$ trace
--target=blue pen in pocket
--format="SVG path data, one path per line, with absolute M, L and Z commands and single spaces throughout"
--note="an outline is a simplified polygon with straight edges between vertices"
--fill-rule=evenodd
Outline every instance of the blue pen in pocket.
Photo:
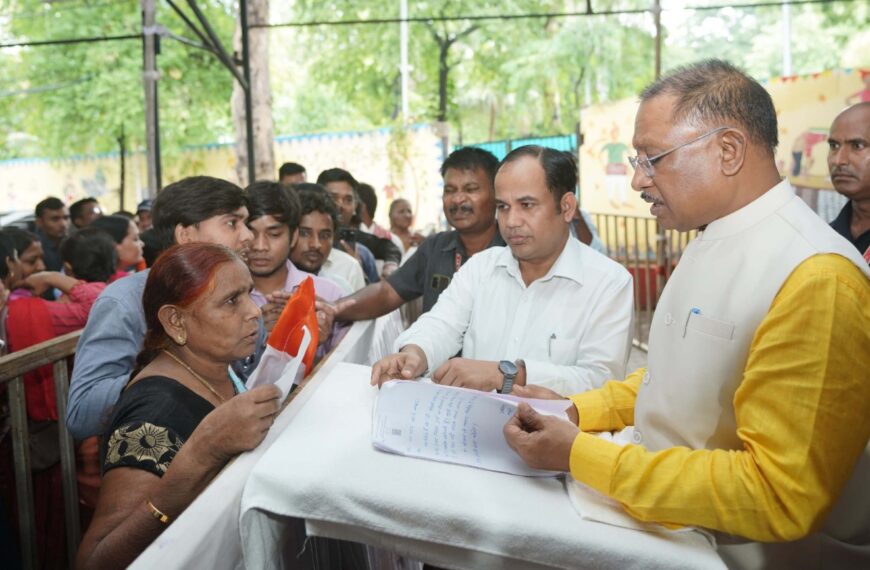
M 695 307 L 690 310 L 688 314 L 684 325 L 683 338 L 685 338 L 687 334 L 688 325 L 691 318 L 693 314 L 697 315 L 701 315 L 701 309 Z

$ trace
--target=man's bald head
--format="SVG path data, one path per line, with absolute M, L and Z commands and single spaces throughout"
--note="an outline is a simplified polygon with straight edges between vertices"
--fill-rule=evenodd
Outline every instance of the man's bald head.
M 865 128 L 870 127 L 870 106 L 870 102 L 861 102 L 848 107 L 839 113 L 832 124 L 832 126 L 839 121 L 857 122 L 859 124 L 863 124 Z
M 870 102 L 864 102 L 853 105 L 841 112 L 832 123 L 828 140 L 829 146 L 828 163 L 831 179 L 835 189 L 841 194 L 852 200 L 870 200 Z

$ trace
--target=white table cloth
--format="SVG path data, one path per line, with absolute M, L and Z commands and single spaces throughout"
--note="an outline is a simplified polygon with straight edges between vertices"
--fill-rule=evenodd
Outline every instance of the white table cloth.
M 383 453 L 373 449 L 370 443 L 371 409 L 377 390 L 367 384 L 371 370 L 366 366 L 339 363 L 326 377 L 319 378 L 304 406 L 251 471 L 241 502 L 241 531 L 245 565 L 250 568 L 283 568 L 282 544 L 287 532 L 287 517 L 306 518 L 310 534 L 365 542 L 441 566 L 456 568 L 721 568 L 725 567 L 708 542 L 693 532 L 678 535 L 649 533 L 582 520 L 571 505 L 562 480 L 528 478 Z

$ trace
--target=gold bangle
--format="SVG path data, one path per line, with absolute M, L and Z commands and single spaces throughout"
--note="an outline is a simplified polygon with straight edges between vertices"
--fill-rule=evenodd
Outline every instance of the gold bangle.
M 146 505 L 148 508 L 150 513 L 153 517 L 155 519 L 161 523 L 168 525 L 170 521 L 170 517 L 158 509 L 150 500 L 151 499 L 146 499 Z

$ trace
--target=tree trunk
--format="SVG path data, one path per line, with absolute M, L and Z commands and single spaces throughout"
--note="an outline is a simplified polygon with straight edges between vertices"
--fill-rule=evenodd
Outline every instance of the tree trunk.
M 448 80 L 450 68 L 448 61 L 449 51 L 452 42 L 446 39 L 443 41 L 439 41 L 439 104 L 438 108 L 437 121 L 446 123 L 447 119 L 448 91 Z
M 268 28 L 251 28 L 249 34 L 252 105 L 255 166 L 256 179 L 275 180 L 277 173 L 274 162 L 274 132 L 272 116 L 272 101 L 269 70 L 269 37 Z M 245 112 L 245 94 L 238 82 L 234 82 L 231 104 L 233 121 L 236 135 L 236 173 L 239 183 L 244 186 L 248 184 L 248 178 Z M 248 0 L 248 26 L 268 23 L 269 7 L 269 0 Z M 238 20 L 234 37 L 234 48 L 237 55 L 242 55 L 241 28 Z M 239 66 L 240 73 L 243 66 Z
M 432 23 L 428 22 L 424 24 L 428 27 L 433 38 L 439 47 L 439 103 L 437 117 L 437 122 L 446 123 L 448 111 L 448 94 L 449 86 L 448 81 L 451 68 L 449 61 L 450 49 L 455 42 L 473 33 L 478 29 L 478 25 L 473 25 L 458 33 L 451 36 L 445 29 L 443 34 L 439 34 Z

